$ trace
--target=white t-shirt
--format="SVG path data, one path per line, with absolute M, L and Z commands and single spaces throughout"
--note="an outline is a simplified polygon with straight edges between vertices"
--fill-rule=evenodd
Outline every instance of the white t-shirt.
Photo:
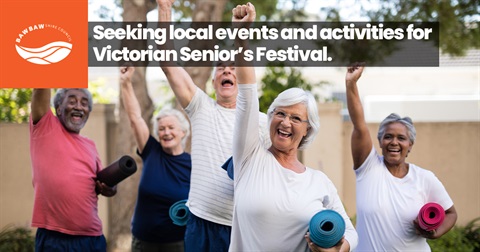
M 192 162 L 192 166 L 190 190 L 187 205 L 192 213 L 201 218 L 215 223 L 228 226 L 232 226 L 233 198 L 233 182 L 228 176 L 226 171 L 220 167 L 232 154 L 232 139 L 235 120 L 235 109 L 231 109 L 225 108 L 219 105 L 198 87 L 194 96 L 185 110 L 190 119 L 192 130 L 192 147 L 191 152 Z M 256 112 L 261 117 L 260 121 L 266 126 L 266 114 Z M 257 122 L 257 131 L 259 126 Z
M 308 245 L 304 237 L 307 231 L 309 223 L 312 217 L 318 212 L 325 209 L 335 210 L 343 216 L 347 227 L 345 236 L 352 248 L 356 246 L 357 240 L 357 235 L 351 222 L 344 209 L 335 187 L 324 173 L 307 167 L 304 173 L 296 173 L 281 166 L 276 159 L 261 143 L 259 129 L 253 126 L 258 124 L 254 111 L 258 111 L 257 85 L 239 85 L 239 95 L 237 99 L 237 117 L 240 118 L 235 126 L 234 147 L 233 161 L 234 159 L 235 196 L 234 217 L 229 251 L 309 251 Z
M 359 238 L 359 243 L 356 251 L 430 251 L 430 247 L 424 238 L 416 234 L 413 222 L 422 206 L 430 202 L 435 202 L 439 204 L 446 210 L 453 206 L 453 202 L 442 184 L 432 172 L 421 168 L 413 164 L 409 164 L 409 170 L 406 176 L 402 178 L 394 177 L 388 170 L 384 163 L 382 156 L 378 155 L 373 146 L 370 154 L 362 165 L 355 171 L 356 175 L 357 227 Z

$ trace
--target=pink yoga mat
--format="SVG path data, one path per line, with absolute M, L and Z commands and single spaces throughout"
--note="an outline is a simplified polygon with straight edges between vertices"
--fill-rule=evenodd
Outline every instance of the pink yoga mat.
M 439 204 L 431 202 L 424 205 L 420 210 L 418 216 L 418 222 L 420 227 L 425 230 L 428 231 L 434 230 L 438 228 L 442 223 L 445 217 L 445 212 L 443 208 Z

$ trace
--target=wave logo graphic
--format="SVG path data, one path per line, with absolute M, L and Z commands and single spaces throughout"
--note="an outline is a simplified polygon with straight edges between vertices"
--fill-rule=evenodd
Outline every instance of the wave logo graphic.
M 18 55 L 27 61 L 39 65 L 47 65 L 57 63 L 63 60 L 71 53 L 73 44 L 72 43 L 72 38 L 65 29 L 59 26 L 52 24 L 39 23 L 25 28 L 18 33 L 15 46 Z
M 35 64 L 46 65 L 59 62 L 67 57 L 70 53 L 72 48 L 72 44 L 67 42 L 61 41 L 56 41 L 38 48 L 29 48 L 21 46 L 15 45 L 17 52 L 21 57 L 30 62 Z

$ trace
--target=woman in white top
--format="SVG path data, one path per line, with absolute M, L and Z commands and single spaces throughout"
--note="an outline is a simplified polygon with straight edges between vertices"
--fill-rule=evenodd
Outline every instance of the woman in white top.
M 406 117 L 402 118 L 396 114 L 391 114 L 381 123 L 377 136 L 382 152 L 380 156 L 375 150 L 365 121 L 362 107 L 357 88 L 357 82 L 363 71 L 363 66 L 357 64 L 348 68 L 346 76 L 346 85 L 348 109 L 354 127 L 352 134 L 351 145 L 354 169 L 356 174 L 357 212 L 357 229 L 359 237 L 358 251 L 431 251 L 426 239 L 433 239 L 439 238 L 454 226 L 457 216 L 453 203 L 443 185 L 433 173 L 405 161 L 415 142 L 416 131 L 410 118 Z M 436 230 L 424 231 L 418 225 L 417 216 L 422 206 L 433 201 L 445 208 L 445 218 L 443 222 Z
M 307 167 L 297 159 L 298 151 L 305 148 L 314 140 L 319 128 L 319 120 L 316 102 L 312 94 L 298 88 L 291 88 L 281 93 L 274 101 L 267 112 L 272 145 L 267 150 L 262 143 L 258 126 L 258 114 L 259 106 L 254 67 L 245 67 L 242 62 L 237 62 L 237 76 L 239 92 L 237 99 L 236 119 L 233 151 L 234 171 L 234 210 L 230 251 L 309 251 L 323 251 L 310 242 L 307 232 L 310 219 L 318 212 L 325 209 L 335 210 L 343 216 L 346 224 L 345 237 L 332 249 L 346 251 L 356 246 L 357 234 L 345 210 L 333 184 L 323 172 Z M 233 11 L 233 20 L 240 26 L 246 26 L 255 19 L 255 9 L 251 3 L 236 7 Z M 237 45 L 245 46 L 241 41 L 237 41 Z

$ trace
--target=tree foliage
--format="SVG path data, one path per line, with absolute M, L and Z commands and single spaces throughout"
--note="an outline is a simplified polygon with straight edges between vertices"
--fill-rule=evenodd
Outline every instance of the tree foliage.
M 262 77 L 260 86 L 261 92 L 259 99 L 260 110 L 266 113 L 270 105 L 277 96 L 283 91 L 289 88 L 296 87 L 311 91 L 315 88 L 325 83 L 322 82 L 313 84 L 307 81 L 302 75 L 301 71 L 297 68 L 292 67 L 274 66 L 270 66 L 266 68 L 265 75 Z M 317 99 L 319 97 L 314 97 Z
M 469 48 L 480 48 L 480 29 L 479 25 L 480 13 L 480 5 L 478 0 L 457 0 L 453 1 L 443 0 L 419 0 L 415 1 L 403 0 L 369 0 L 362 3 L 378 3 L 378 7 L 374 9 L 370 9 L 360 8 L 361 14 L 367 17 L 372 21 L 385 22 L 439 22 L 440 42 L 439 46 L 442 52 L 458 56 L 463 55 Z M 339 7 L 326 8 L 328 21 L 338 21 L 346 17 L 341 17 Z M 361 4 L 363 1 L 356 1 Z
M 32 93 L 32 89 L 0 89 L 0 122 L 6 122 L 21 123 L 28 122 L 29 114 L 29 107 Z

